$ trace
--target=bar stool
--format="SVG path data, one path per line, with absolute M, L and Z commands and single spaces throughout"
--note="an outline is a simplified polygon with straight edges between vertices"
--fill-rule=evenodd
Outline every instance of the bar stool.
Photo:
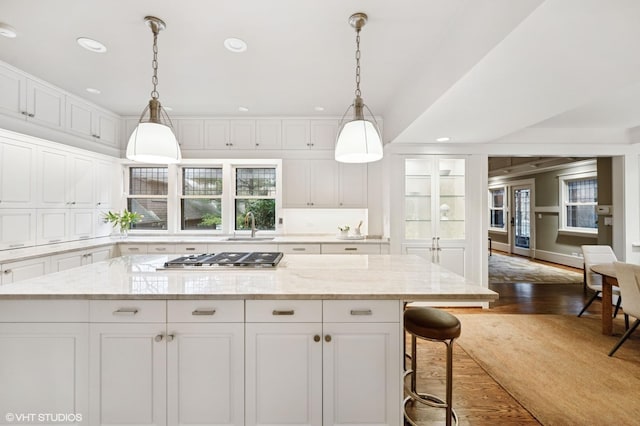
M 432 407 L 445 408 L 446 412 L 446 426 L 451 426 L 453 417 L 457 426 L 458 418 L 452 407 L 452 375 L 453 340 L 461 335 L 461 323 L 456 317 L 442 310 L 426 307 L 409 307 L 404 312 L 404 328 L 411 336 L 411 368 L 404 373 L 405 390 L 408 395 L 403 401 L 403 411 L 406 421 L 413 426 L 419 426 L 407 414 L 406 407 L 409 401 L 416 401 Z M 447 347 L 446 374 L 446 396 L 444 401 L 437 396 L 417 392 L 416 386 L 417 378 L 417 338 L 444 343 Z M 406 382 L 406 376 L 410 376 L 410 386 Z

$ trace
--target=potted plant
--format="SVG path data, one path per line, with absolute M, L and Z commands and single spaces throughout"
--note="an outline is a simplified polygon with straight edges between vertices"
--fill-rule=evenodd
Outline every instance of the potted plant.
M 348 231 L 349 233 L 350 227 L 347 225 L 343 225 L 345 226 L 339 226 L 338 228 L 340 231 L 341 236 L 344 237 L 348 236 Z
M 105 222 L 111 223 L 114 228 L 119 227 L 119 232 L 123 237 L 127 235 L 128 231 L 131 227 L 131 225 L 136 223 L 143 217 L 139 213 L 131 212 L 125 209 L 121 212 L 115 212 L 109 211 L 104 214 L 104 218 Z

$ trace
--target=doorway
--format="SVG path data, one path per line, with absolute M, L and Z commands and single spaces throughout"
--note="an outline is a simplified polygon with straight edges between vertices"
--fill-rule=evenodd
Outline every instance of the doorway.
M 531 221 L 532 211 L 532 196 L 533 188 L 531 184 L 511 186 L 511 203 L 510 222 L 512 230 L 509 234 L 510 240 L 511 253 L 527 257 L 531 257 L 533 228 L 533 222 Z

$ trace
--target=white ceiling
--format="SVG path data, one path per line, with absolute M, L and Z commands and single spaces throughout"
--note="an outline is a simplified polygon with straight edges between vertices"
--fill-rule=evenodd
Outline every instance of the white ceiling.
M 148 102 L 151 85 L 151 32 L 142 20 L 148 14 L 164 19 L 168 28 L 159 35 L 159 93 L 163 105 L 172 107 L 171 116 L 198 115 L 241 115 L 238 106 L 249 107 L 249 116 L 341 116 L 352 100 L 355 87 L 355 33 L 347 21 L 352 12 L 367 12 L 369 21 L 362 31 L 362 95 L 375 114 L 384 117 L 386 141 L 433 143 L 439 136 L 451 136 L 451 143 L 478 143 L 491 141 L 528 128 L 632 128 L 640 124 L 640 0 L 187 0 L 0 0 L 0 21 L 17 29 L 17 39 L 0 38 L 0 60 L 122 115 L 138 115 Z M 98 54 L 81 49 L 74 40 L 82 36 L 96 39 L 107 45 L 108 53 Z M 234 36 L 248 41 L 248 51 L 238 55 L 224 50 L 223 39 Z M 87 86 L 103 91 L 99 96 L 86 93 Z M 325 112 L 314 112 L 314 106 L 324 106 Z

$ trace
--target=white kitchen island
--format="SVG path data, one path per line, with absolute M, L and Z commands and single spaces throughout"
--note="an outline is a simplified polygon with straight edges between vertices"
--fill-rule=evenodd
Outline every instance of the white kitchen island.
M 387 255 L 286 255 L 276 268 L 234 268 L 200 271 L 158 270 L 171 255 L 126 256 L 0 287 L 0 421 L 24 413 L 67 413 L 67 418 L 51 424 L 130 425 L 202 424 L 213 425 L 401 425 L 402 306 L 406 301 L 492 301 L 497 294 L 415 256 Z

